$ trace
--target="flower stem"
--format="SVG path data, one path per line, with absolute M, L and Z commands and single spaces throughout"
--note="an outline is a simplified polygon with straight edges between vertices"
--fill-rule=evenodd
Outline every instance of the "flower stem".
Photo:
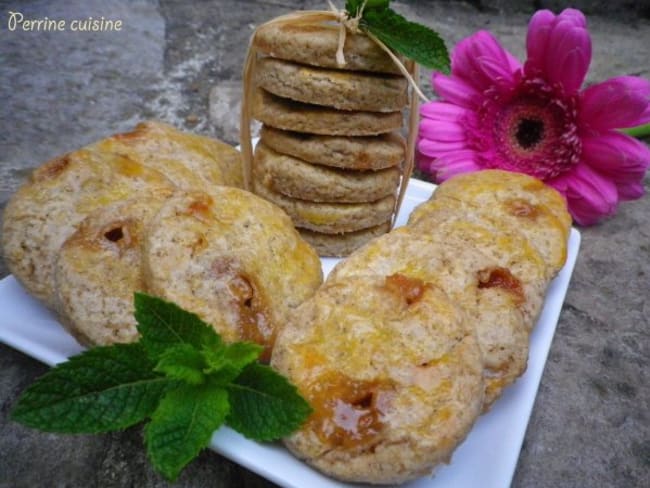
M 621 129 L 622 132 L 631 136 L 638 138 L 643 138 L 650 137 L 650 123 L 642 125 L 636 127 Z

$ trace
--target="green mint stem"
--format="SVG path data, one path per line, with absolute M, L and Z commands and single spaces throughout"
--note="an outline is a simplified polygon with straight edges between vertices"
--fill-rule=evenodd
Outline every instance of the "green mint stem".
M 621 132 L 637 138 L 645 138 L 650 137 L 650 123 L 630 128 L 622 129 L 621 128 Z

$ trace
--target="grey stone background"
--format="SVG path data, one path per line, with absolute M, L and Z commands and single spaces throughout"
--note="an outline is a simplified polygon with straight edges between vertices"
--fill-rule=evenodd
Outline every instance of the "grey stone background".
M 325 7 L 325 1 L 139 0 L 4 1 L 0 1 L 0 202 L 2 206 L 32 167 L 52 157 L 133 125 L 142 119 L 157 118 L 185 129 L 218 137 L 232 143 L 237 142 L 241 71 L 248 40 L 255 25 L 293 9 Z M 513 482 L 516 488 L 597 487 L 646 487 L 650 478 L 649 358 L 650 272 L 650 197 L 622 205 L 616 217 L 596 227 L 582 229 L 582 247 L 539 392 Z M 169 485 L 151 470 L 142 447 L 142 434 L 139 428 L 101 436 L 60 436 L 32 431 L 8 420 L 8 412 L 21 391 L 47 369 L 43 364 L 0 344 L 0 487 L 160 487 Z M 397 10 L 438 30 L 449 46 L 478 29 L 490 29 L 512 53 L 523 59 L 527 20 L 536 8 L 560 9 L 573 4 L 588 13 L 594 48 L 588 83 L 625 73 L 650 77 L 650 1 L 530 1 L 478 0 L 472 1 L 394 1 Z M 176 487 L 266 487 L 272 484 L 207 450 L 181 475 Z M 47 32 L 8 32 L 7 11 L 20 11 L 28 18 L 107 18 L 124 20 L 123 31 L 99 33 Z M 422 85 L 428 90 L 428 73 L 422 74 Z M 0 278 L 8 273 L 0 260 Z

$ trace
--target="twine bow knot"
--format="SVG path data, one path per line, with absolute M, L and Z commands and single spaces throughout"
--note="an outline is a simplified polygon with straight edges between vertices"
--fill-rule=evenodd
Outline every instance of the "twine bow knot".
M 339 67 L 345 66 L 346 63 L 344 53 L 344 47 L 348 29 L 352 34 L 358 34 L 361 32 L 359 25 L 367 1 L 364 1 L 356 15 L 352 18 L 347 11 L 338 9 L 330 0 L 327 0 L 331 11 L 335 15 L 336 19 L 339 23 L 339 31 L 338 44 L 336 54 L 336 62 Z

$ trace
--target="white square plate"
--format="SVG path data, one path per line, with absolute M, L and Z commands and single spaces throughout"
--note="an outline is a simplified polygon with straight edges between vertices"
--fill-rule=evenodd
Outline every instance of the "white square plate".
M 464 488 L 506 488 L 510 485 L 558 319 L 576 260 L 580 243 L 580 233 L 573 228 L 569 239 L 567 262 L 562 270 L 549 286 L 540 318 L 532 334 L 527 371 L 516 383 L 508 388 L 488 413 L 479 418 L 466 440 L 456 450 L 449 465 L 439 468 L 434 477 L 425 477 L 405 485 L 411 488 L 439 488 L 443 487 Z M 49 365 L 54 365 L 83 350 L 61 327 L 53 314 L 25 292 L 13 277 L 9 276 L 0 281 L 0 341 Z M 211 441 L 210 448 L 281 486 L 295 488 L 329 488 L 347 486 L 362 487 L 337 482 L 321 474 L 295 458 L 279 444 L 261 444 L 246 439 L 225 426 L 216 432 Z M 396 225 L 404 225 L 410 213 L 416 205 L 428 199 L 436 186 L 412 178 L 409 183 L 404 201 Z M 328 273 L 338 260 L 325 258 L 323 262 L 324 274 Z

